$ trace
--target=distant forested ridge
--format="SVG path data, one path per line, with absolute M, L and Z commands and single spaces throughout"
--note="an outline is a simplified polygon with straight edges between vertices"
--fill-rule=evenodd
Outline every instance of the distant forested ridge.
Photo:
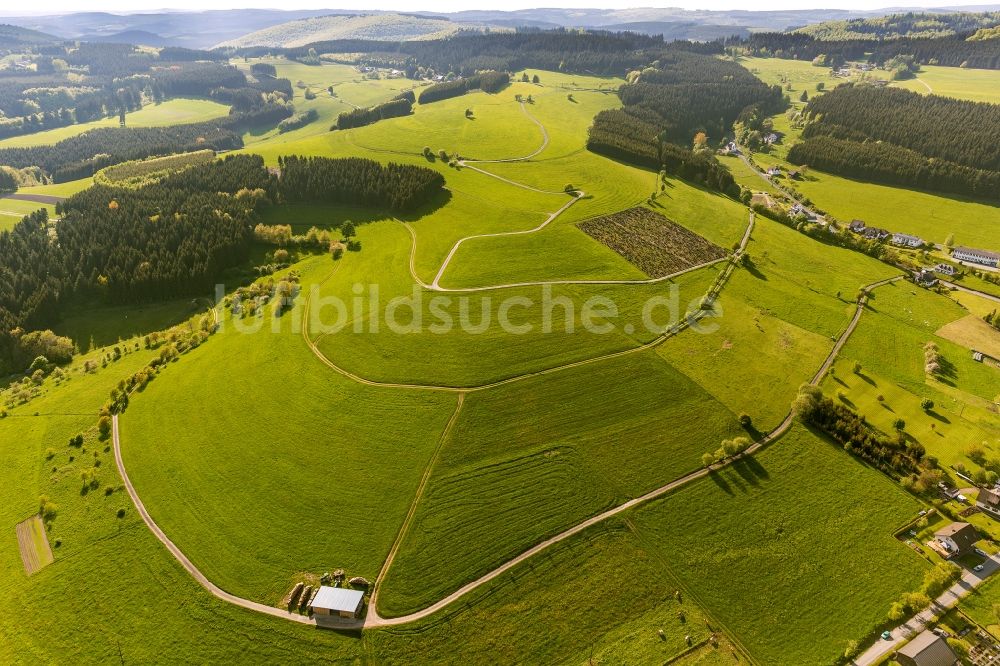
M 522 29 L 515 32 L 480 34 L 460 33 L 444 39 L 395 42 L 364 40 L 338 40 L 318 42 L 301 47 L 282 49 L 255 47 L 230 50 L 231 54 L 253 56 L 276 53 L 295 59 L 307 58 L 311 53 L 342 53 L 361 54 L 358 61 L 368 65 L 400 68 L 411 78 L 417 78 L 419 69 L 431 69 L 442 74 L 450 72 L 462 76 L 471 76 L 484 70 L 515 71 L 529 67 L 574 73 L 622 76 L 626 72 L 651 62 L 664 47 L 662 36 L 651 36 L 632 33 L 584 32 L 563 29 L 546 31 Z M 721 52 L 721 44 L 713 43 L 687 46 L 707 52 Z
M 1000 131 L 1000 105 L 960 100 L 932 95 L 921 95 L 907 90 L 848 84 L 813 99 L 806 108 L 807 125 L 803 133 L 804 141 L 791 147 L 788 157 L 790 161 L 849 177 L 991 199 L 1000 200 L 1000 144 L 983 137 L 996 137 Z
M 988 29 L 1000 25 L 1000 12 L 968 12 L 934 13 L 909 12 L 883 16 L 842 20 L 826 21 L 799 28 L 794 32 L 809 35 L 818 39 L 832 41 L 855 40 L 876 40 L 906 38 L 938 38 L 970 33 L 982 29 Z
M 847 61 L 866 58 L 874 64 L 880 65 L 897 56 L 910 54 L 920 64 L 989 69 L 1000 69 L 1000 39 L 970 40 L 963 33 L 952 37 L 930 38 L 906 38 L 879 40 L 857 39 L 838 41 L 823 41 L 806 34 L 792 33 L 755 33 L 745 40 L 727 40 L 726 45 L 729 49 L 749 55 L 811 61 L 820 56 L 825 56 L 827 66 L 837 66 Z
M 126 44 L 85 43 L 37 46 L 32 54 L 19 56 L 29 67 L 0 67 L 0 138 L 24 134 L 116 116 L 139 109 L 144 103 L 161 101 L 175 96 L 198 96 L 213 97 L 231 104 L 239 114 L 252 111 L 263 105 L 292 99 L 291 83 L 286 79 L 278 79 L 261 72 L 251 80 L 240 70 L 228 64 L 220 53 L 174 47 L 164 48 L 156 55 Z M 64 61 L 69 69 L 55 67 L 54 59 Z
M 629 82 L 618 91 L 625 107 L 598 113 L 590 130 L 587 146 L 590 150 L 631 163 L 655 169 L 664 168 L 670 173 L 724 192 L 738 193 L 738 188 L 730 175 L 713 157 L 707 143 L 708 139 L 717 142 L 730 133 L 733 123 L 748 108 L 756 108 L 766 115 L 780 112 L 787 105 L 780 87 L 766 85 L 738 64 L 709 56 L 677 50 L 664 55 L 652 66 L 629 75 Z M 705 135 L 705 143 L 697 153 L 690 148 L 699 132 Z
M 288 202 L 305 201 L 343 203 L 384 207 L 397 211 L 411 210 L 430 201 L 442 191 L 445 179 L 437 171 L 424 167 L 391 163 L 384 165 L 373 160 L 362 158 L 337 158 L 286 156 L 279 158 L 281 196 Z

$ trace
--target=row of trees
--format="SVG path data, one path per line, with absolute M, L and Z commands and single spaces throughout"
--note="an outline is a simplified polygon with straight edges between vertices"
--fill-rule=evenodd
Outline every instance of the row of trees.
M 901 428 L 896 438 L 887 437 L 867 425 L 863 417 L 847 407 L 824 395 L 817 386 L 803 384 L 793 405 L 796 414 L 806 422 L 822 430 L 842 444 L 846 451 L 861 458 L 896 479 L 919 474 L 925 452 L 923 446 L 914 440 L 908 440 Z
M 120 127 L 97 128 L 49 146 L 15 147 L 0 149 L 0 163 L 17 168 L 40 166 L 57 182 L 89 177 L 101 168 L 125 161 L 175 153 L 212 149 L 217 151 L 237 149 L 243 146 L 242 131 L 251 125 L 264 124 L 275 124 L 292 115 L 292 106 L 283 104 L 268 104 L 250 112 L 231 115 L 224 120 L 165 127 L 124 128 Z
M 373 160 L 362 158 L 347 158 L 337 159 L 318 157 L 285 156 L 279 158 L 281 195 L 285 201 L 308 201 L 355 204 L 385 207 L 395 211 L 412 210 L 434 199 L 443 189 L 444 177 L 436 171 L 423 167 L 391 163 L 384 165 Z
M 436 84 L 422 89 L 418 98 L 420 104 L 425 104 L 462 95 L 472 90 L 479 89 L 488 93 L 497 93 L 507 86 L 511 82 L 508 72 L 488 71 L 468 77 Z
M 408 115 L 412 112 L 412 100 L 404 98 L 391 100 L 371 107 L 354 109 L 340 114 L 330 130 L 355 128 L 375 123 L 383 119 Z

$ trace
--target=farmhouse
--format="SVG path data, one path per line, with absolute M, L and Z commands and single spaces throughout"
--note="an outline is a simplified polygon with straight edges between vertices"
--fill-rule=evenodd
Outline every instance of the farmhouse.
M 816 215 L 811 211 L 800 204 L 796 203 L 792 207 L 790 211 L 793 216 L 801 215 L 805 216 L 806 219 L 811 221 L 816 219 Z
M 949 264 L 939 263 L 934 267 L 934 271 L 942 274 L 951 276 L 955 275 L 956 271 L 954 267 Z
M 763 138 L 763 142 L 768 145 L 774 144 L 778 142 L 780 137 L 777 133 L 767 133 Z
M 937 284 L 938 280 L 933 271 L 928 269 L 923 269 L 914 272 L 914 278 L 916 283 L 921 286 L 930 287 Z
M 318 593 L 312 601 L 311 608 L 315 615 L 330 616 L 338 616 L 344 618 L 357 618 L 362 610 L 364 593 L 362 591 L 326 586 L 321 586 Z
M 866 239 L 879 241 L 883 241 L 889 237 L 890 233 L 886 230 L 875 227 L 868 227 L 864 230 L 863 234 Z
M 893 233 L 891 242 L 896 245 L 915 248 L 923 245 L 924 241 L 918 237 L 902 233 L 897 232 Z
M 851 220 L 849 227 L 850 231 L 854 233 L 861 233 L 865 230 L 866 226 L 862 220 L 858 219 Z
M 960 261 L 966 261 L 992 267 L 997 267 L 1000 262 L 1000 253 L 961 246 L 954 248 L 952 255 L 953 259 Z
M 771 166 L 773 167 L 768 168 L 766 172 L 767 176 L 776 176 L 781 175 L 782 171 L 780 167 L 776 166 Z
M 937 542 L 944 550 L 947 558 L 957 557 L 973 550 L 979 538 L 978 532 L 974 526 L 965 522 L 954 522 L 936 532 L 934 536 Z
M 1000 493 L 993 489 L 980 489 L 975 506 L 985 513 L 995 518 L 1000 518 Z
M 960 662 L 955 654 L 945 640 L 929 630 L 925 630 L 897 652 L 896 661 L 902 666 L 954 666 Z

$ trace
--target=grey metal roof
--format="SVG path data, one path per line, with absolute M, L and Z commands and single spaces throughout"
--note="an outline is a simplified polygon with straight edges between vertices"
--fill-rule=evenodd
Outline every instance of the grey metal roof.
M 957 660 L 955 655 L 950 648 L 945 640 L 926 629 L 898 652 L 903 655 L 908 656 L 921 666 L 953 666 Z
M 332 610 L 340 612 L 356 612 L 365 594 L 361 591 L 327 586 L 322 586 L 310 605 L 314 608 L 320 608 Z

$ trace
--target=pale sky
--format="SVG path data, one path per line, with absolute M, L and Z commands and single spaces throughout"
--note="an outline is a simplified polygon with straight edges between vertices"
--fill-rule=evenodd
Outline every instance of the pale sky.
M 124 13 L 153 12 L 165 9 L 186 10 L 259 8 L 280 9 L 340 9 L 451 12 L 468 9 L 493 9 L 510 10 L 543 7 L 593 8 L 680 7 L 687 9 L 730 10 L 738 9 L 756 11 L 802 9 L 857 9 L 872 10 L 884 5 L 870 0 L 761 0 L 752 4 L 742 0 L 670 0 L 661 3 L 638 0 L 574 0 L 570 2 L 547 0 L 483 0 L 476 2 L 457 0 L 374 0 L 367 2 L 356 0 L 288 0 L 286 4 L 270 0 L 34 0 L 26 5 L 0 8 L 0 15 L 14 15 L 75 12 L 84 11 L 108 11 Z M 957 0 L 904 0 L 886 4 L 893 7 L 936 7 L 996 4 L 996 0 L 992 3 Z

